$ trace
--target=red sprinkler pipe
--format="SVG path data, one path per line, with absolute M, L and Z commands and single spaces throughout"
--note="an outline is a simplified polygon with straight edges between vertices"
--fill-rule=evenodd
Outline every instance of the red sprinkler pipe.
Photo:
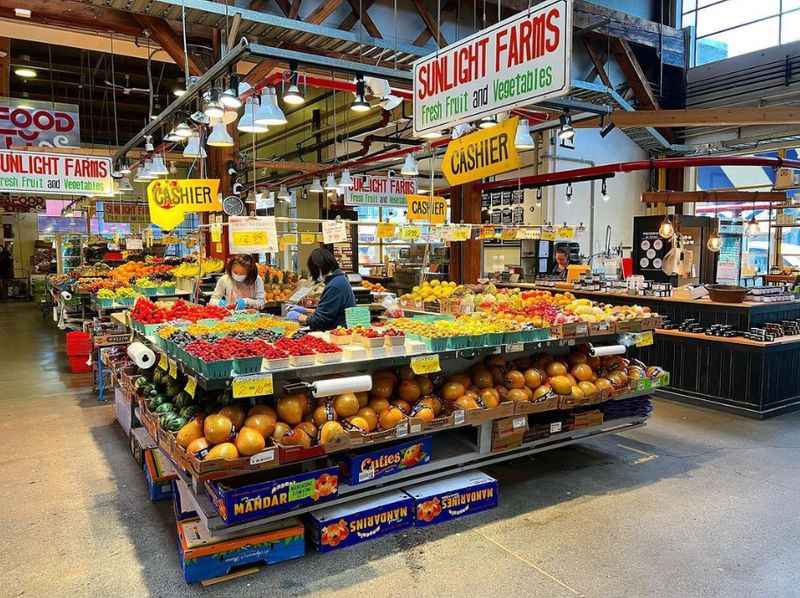
M 582 180 L 598 179 L 618 173 L 624 173 L 642 170 L 713 166 L 759 166 L 777 168 L 784 167 L 796 169 L 800 169 L 800 160 L 789 160 L 776 157 L 734 156 L 704 156 L 700 157 L 685 157 L 656 159 L 608 164 L 543 174 L 520 178 L 476 184 L 475 187 L 480 190 L 488 190 L 515 187 L 521 185 L 534 186 L 544 186 L 560 184 Z
M 356 87 L 355 83 L 345 80 L 302 74 L 299 80 L 308 86 L 345 92 L 356 92 Z M 278 71 L 271 74 L 260 82 L 255 85 L 253 89 L 258 91 L 268 86 L 276 86 L 282 82 L 288 80 L 290 73 L 283 71 Z M 412 92 L 407 90 L 392 87 L 391 90 L 394 95 L 408 100 L 412 99 Z

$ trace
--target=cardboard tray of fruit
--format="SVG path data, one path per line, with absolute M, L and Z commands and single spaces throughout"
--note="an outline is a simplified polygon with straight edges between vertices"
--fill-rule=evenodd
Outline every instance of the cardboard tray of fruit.
M 158 442 L 159 436 L 161 429 L 159 423 L 158 416 L 150 411 L 149 410 L 143 397 L 139 396 L 138 398 L 139 412 L 139 418 L 143 426 L 154 441 Z

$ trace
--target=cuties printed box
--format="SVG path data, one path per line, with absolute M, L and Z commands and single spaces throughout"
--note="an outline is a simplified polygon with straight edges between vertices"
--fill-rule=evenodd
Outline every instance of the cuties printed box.
M 402 491 L 395 491 L 341 506 L 318 510 L 310 514 L 308 518 L 310 536 L 311 540 L 319 552 L 327 552 L 383 536 L 412 526 L 414 515 L 414 501 Z
M 415 507 L 414 525 L 419 527 L 433 525 L 496 507 L 498 503 L 498 485 L 496 480 L 482 472 L 467 472 L 431 482 L 405 488 L 403 490 L 414 499 Z
M 343 482 L 351 486 L 388 475 L 429 462 L 431 457 L 432 442 L 430 436 L 421 436 L 385 447 L 361 450 L 349 453 L 338 459 L 340 465 Z
M 338 491 L 338 467 L 329 467 L 309 472 L 302 472 L 271 480 L 249 477 L 217 482 L 211 481 L 206 482 L 206 488 L 222 519 L 229 524 L 247 521 L 336 498 Z

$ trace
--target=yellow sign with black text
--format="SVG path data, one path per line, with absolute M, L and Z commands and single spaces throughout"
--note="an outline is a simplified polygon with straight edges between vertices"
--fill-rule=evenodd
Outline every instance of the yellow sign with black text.
M 219 196 L 219 179 L 165 179 L 152 181 L 147 188 L 147 196 L 151 222 L 166 230 L 172 230 L 183 222 L 186 213 L 195 212 L 222 212 L 222 206 Z
M 442 164 L 442 169 L 451 187 L 502 173 L 520 167 L 519 155 L 514 143 L 518 121 L 517 116 L 506 120 L 499 124 L 487 129 L 481 129 L 452 141 L 448 145 Z
M 445 199 L 440 196 L 410 194 L 406 195 L 407 203 L 407 218 L 409 222 L 426 222 L 434 224 L 443 224 L 446 220 L 447 204 Z

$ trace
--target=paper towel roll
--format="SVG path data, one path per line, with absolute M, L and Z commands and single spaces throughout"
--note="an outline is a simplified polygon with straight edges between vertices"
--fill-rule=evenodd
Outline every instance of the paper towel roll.
M 620 355 L 626 353 L 626 347 L 623 345 L 610 345 L 608 346 L 592 347 L 589 353 L 591 357 L 600 357 L 614 355 Z
M 312 385 L 313 389 L 313 393 L 316 397 L 337 395 L 348 392 L 366 392 L 371 390 L 372 386 L 372 378 L 368 375 L 355 376 L 340 378 L 336 378 L 317 381 Z
M 133 342 L 128 346 L 127 353 L 133 362 L 141 369 L 147 369 L 156 364 L 156 358 L 154 352 L 141 342 Z

